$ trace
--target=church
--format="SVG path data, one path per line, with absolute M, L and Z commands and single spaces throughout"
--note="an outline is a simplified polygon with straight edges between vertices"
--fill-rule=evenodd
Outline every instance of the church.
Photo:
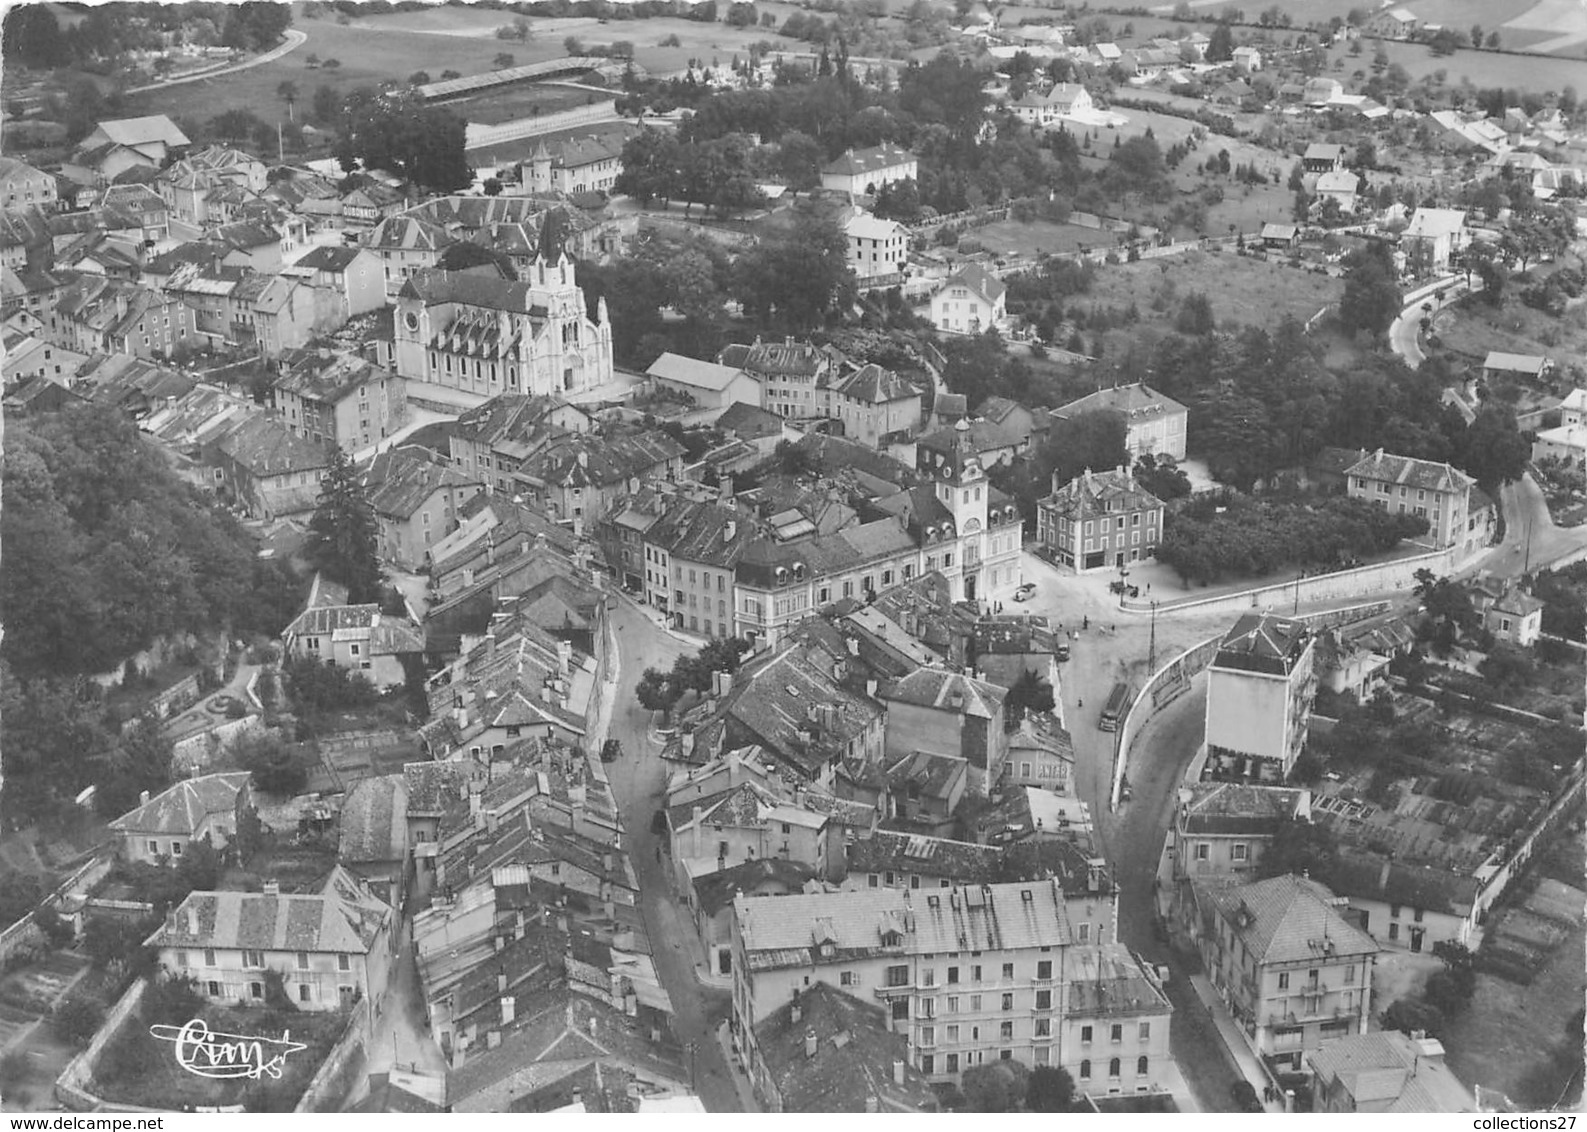
M 510 280 L 481 271 L 424 270 L 407 280 L 397 296 L 394 321 L 395 359 L 398 374 L 410 381 L 410 400 L 428 401 L 453 409 L 470 407 L 499 394 L 555 394 L 567 396 L 610 382 L 613 374 L 612 333 L 604 298 L 590 319 L 574 263 L 550 233 L 543 233 L 540 250 L 523 280 Z M 425 386 L 436 394 L 425 398 Z

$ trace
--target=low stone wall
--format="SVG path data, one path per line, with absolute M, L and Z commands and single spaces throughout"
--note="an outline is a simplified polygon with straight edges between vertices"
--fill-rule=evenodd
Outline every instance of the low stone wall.
M 70 1062 L 57 1080 L 55 1090 L 57 1100 L 67 1109 L 81 1112 L 104 1111 L 163 1111 L 108 1103 L 93 1094 L 91 1090 L 93 1071 L 105 1047 L 131 1018 L 138 1024 L 137 1013 L 148 985 L 146 980 L 140 979 L 134 983 L 111 1010 L 87 1047 Z
M 1225 611 L 1236 613 L 1259 609 L 1281 612 L 1300 603 L 1354 597 L 1393 590 L 1409 591 L 1415 586 L 1415 571 L 1425 568 L 1437 575 L 1448 575 L 1457 565 L 1457 548 L 1451 547 L 1439 551 L 1298 579 L 1292 579 L 1248 590 L 1170 604 L 1159 602 L 1156 613 L 1160 617 L 1191 610 L 1199 614 Z M 1125 611 L 1148 612 L 1152 603 L 1138 599 L 1127 599 L 1122 603 Z
M 366 1060 L 366 1046 L 371 1030 L 371 1015 L 368 999 L 361 999 L 355 1006 L 343 1035 L 329 1053 L 297 1104 L 293 1112 L 337 1112 L 352 1093 L 358 1076 L 362 1073 Z
M 1221 632 L 1179 653 L 1149 677 L 1121 720 L 1115 745 L 1109 810 L 1117 810 L 1133 744 L 1146 723 L 1159 711 L 1190 689 L 1192 683 L 1215 659 L 1224 636 Z M 1315 632 L 1368 619 L 1389 611 L 1390 602 L 1376 601 L 1299 617 Z

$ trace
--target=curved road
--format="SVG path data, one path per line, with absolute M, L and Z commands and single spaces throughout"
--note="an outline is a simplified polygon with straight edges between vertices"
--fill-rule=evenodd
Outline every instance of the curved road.
M 126 90 L 127 94 L 132 95 L 224 76 L 254 67 L 278 59 L 302 45 L 307 39 L 307 34 L 292 28 L 284 32 L 284 42 L 262 54 L 232 65 L 203 72 L 162 81 Z
M 1434 313 L 1464 295 L 1470 288 L 1463 276 L 1449 275 L 1415 290 L 1405 296 L 1405 307 L 1391 325 L 1388 332 L 1390 348 L 1412 368 L 1416 368 L 1426 359 L 1420 344 L 1420 321 L 1428 312 L 1423 310 L 1424 305 L 1429 305 Z M 1441 299 L 1433 297 L 1434 292 L 1444 289 Z

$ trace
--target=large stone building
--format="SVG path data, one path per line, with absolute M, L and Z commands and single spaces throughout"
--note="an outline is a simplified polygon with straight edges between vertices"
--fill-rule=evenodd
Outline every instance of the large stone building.
M 896 1031 L 908 1035 L 908 1062 L 925 1077 L 951 1082 L 967 1069 L 1003 1058 L 1033 1067 L 1060 1066 L 1087 1073 L 1077 1084 L 1090 1093 L 1131 1092 L 1162 1088 L 1171 1008 L 1152 975 L 1113 941 L 1080 945 L 1077 925 L 1108 899 L 1089 893 L 1068 895 L 1057 879 L 1003 884 L 950 886 L 916 891 L 884 887 L 761 898 L 739 896 L 734 904 L 732 1026 L 734 1042 L 754 1064 L 763 1021 L 787 1009 L 822 984 L 881 1005 Z
M 1346 470 L 1346 490 L 1350 497 L 1368 501 L 1386 510 L 1425 518 L 1429 524 L 1428 540 L 1437 547 L 1462 546 L 1468 552 L 1486 536 L 1472 512 L 1471 495 L 1476 481 L 1448 464 L 1387 454 L 1381 448 L 1365 456 Z
M 1188 413 L 1186 407 L 1141 383 L 1102 389 L 1051 411 L 1053 420 L 1069 420 L 1086 413 L 1108 411 L 1122 414 L 1126 427 L 1126 447 L 1131 456 L 1166 455 L 1178 461 L 1185 460 Z
M 463 394 L 471 405 L 503 393 L 571 393 L 608 383 L 612 377 L 612 330 L 602 298 L 595 319 L 590 319 L 572 260 L 559 252 L 555 259 L 537 258 L 526 281 L 513 281 L 470 272 L 421 271 L 404 284 L 396 299 L 395 352 L 398 373 L 411 381 Z
M 1038 540 L 1059 566 L 1078 574 L 1125 567 L 1129 563 L 1153 557 L 1163 529 L 1163 503 L 1137 483 L 1130 469 L 1124 467 L 1094 474 L 1090 470 L 1061 486 L 1054 482 L 1052 494 L 1038 502 Z

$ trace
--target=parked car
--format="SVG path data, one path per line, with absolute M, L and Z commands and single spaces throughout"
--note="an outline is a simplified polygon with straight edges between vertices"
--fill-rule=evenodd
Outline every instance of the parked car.
M 1035 583 L 1024 583 L 1016 589 L 1012 599 L 1018 602 L 1028 601 L 1034 595 L 1036 588 Z

